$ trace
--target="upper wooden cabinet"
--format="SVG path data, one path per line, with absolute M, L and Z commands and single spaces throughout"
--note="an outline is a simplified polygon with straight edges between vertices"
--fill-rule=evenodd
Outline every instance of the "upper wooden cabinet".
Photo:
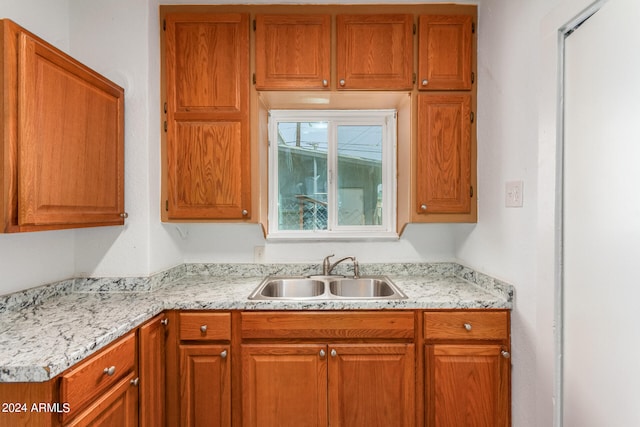
M 166 188 L 163 219 L 245 219 L 251 216 L 250 186 L 249 103 L 249 25 L 248 14 L 175 13 L 165 16 L 164 62 L 166 102 L 165 106 L 166 156 L 165 178 Z
M 422 90 L 470 90 L 472 83 L 472 17 L 468 15 L 424 15 L 419 17 L 419 48 L 418 71 L 418 88 Z
M 124 209 L 124 90 L 120 87 L 9 20 L 0 20 L 0 35 L 2 96 L 0 130 L 2 141 L 0 160 L 2 209 L 0 213 L 0 231 L 12 232 L 123 224 L 126 216 Z
M 420 94 L 418 101 L 418 129 L 416 157 L 416 216 L 435 214 L 467 214 L 471 212 L 473 192 L 471 185 L 472 168 L 471 131 L 471 96 L 467 94 L 458 95 L 448 94 L 444 95 Z
M 336 51 L 338 89 L 369 89 L 410 90 L 413 86 L 413 16 L 409 14 L 377 14 L 375 15 L 337 15 L 336 21 L 337 53 Z
M 331 73 L 330 69 L 331 15 L 256 15 L 255 43 L 256 90 L 317 89 L 329 89 Z

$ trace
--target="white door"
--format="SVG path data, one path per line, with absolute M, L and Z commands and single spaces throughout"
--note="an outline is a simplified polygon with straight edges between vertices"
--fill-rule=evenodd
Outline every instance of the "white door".
M 564 316 L 563 355 L 563 427 L 640 427 L 640 0 L 609 0 L 592 16 L 565 39 L 565 113 L 563 213 L 563 310 Z

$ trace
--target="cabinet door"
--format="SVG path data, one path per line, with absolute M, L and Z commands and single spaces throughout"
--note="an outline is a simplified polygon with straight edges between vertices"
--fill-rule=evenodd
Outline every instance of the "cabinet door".
M 469 213 L 471 209 L 471 95 L 429 95 L 423 94 L 418 96 L 418 125 L 416 171 L 416 214 L 445 213 Z
M 115 225 L 124 223 L 124 90 L 63 54 L 25 33 L 19 33 L 18 135 L 18 226 L 51 226 Z
M 426 15 L 419 18 L 419 40 L 418 85 L 419 89 L 432 90 L 470 90 L 472 83 L 472 17 L 463 15 Z
M 256 90 L 310 89 L 328 89 L 330 78 L 330 62 L 331 24 L 330 15 L 256 15 Z
M 231 393 L 229 349 L 228 345 L 201 344 L 197 345 L 180 345 L 180 388 L 181 394 L 180 425 L 191 427 L 196 426 L 227 427 L 231 426 Z
M 416 417 L 415 398 L 415 353 L 413 344 L 346 344 L 344 345 L 330 345 L 329 350 L 329 417 L 332 427 L 365 426 L 374 427 L 385 427 L 392 426 L 405 427 L 414 426 Z
M 83 427 L 87 426 L 96 427 L 110 427 L 115 426 L 130 427 L 134 427 L 138 426 L 138 389 L 133 383 L 136 374 L 132 372 L 121 380 L 111 388 L 106 391 L 99 397 L 84 411 L 68 423 L 64 424 L 65 427 Z
M 413 15 L 395 14 L 389 15 L 338 15 L 336 19 L 337 31 L 337 69 L 338 89 L 377 89 L 400 90 L 412 89 L 413 83 Z
M 139 362 L 140 384 L 140 422 L 143 427 L 160 427 L 165 425 L 165 326 L 162 322 L 166 319 L 165 314 L 160 314 L 139 328 Z
M 244 14 L 169 14 L 166 18 L 165 52 L 166 108 L 166 177 L 167 199 L 165 207 L 166 219 L 240 219 L 250 217 L 250 156 L 248 115 L 249 83 L 248 77 L 249 55 L 248 16 Z
M 327 427 L 327 373 L 326 346 L 314 344 L 281 345 L 273 344 L 242 345 L 242 410 L 244 427 Z
M 503 357 L 501 345 L 427 345 L 425 353 L 426 361 L 426 412 L 427 426 L 432 427 L 505 427 L 509 425 L 510 413 L 509 397 L 510 371 L 510 359 Z

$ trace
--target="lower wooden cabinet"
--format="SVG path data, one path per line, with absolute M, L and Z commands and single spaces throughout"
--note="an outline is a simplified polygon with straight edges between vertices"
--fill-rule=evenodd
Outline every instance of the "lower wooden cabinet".
M 452 312 L 424 313 L 425 355 L 425 410 L 426 426 L 431 427 L 510 427 L 510 358 L 509 313 L 505 311 L 452 311 Z
M 167 426 L 188 426 L 227 427 L 231 426 L 231 316 L 230 312 L 210 311 L 173 311 L 167 313 L 168 319 L 174 325 L 169 327 L 167 346 Z
M 334 311 L 166 311 L 47 383 L 0 383 L 0 401 L 66 402 L 68 407 L 60 406 L 60 413 L 0 414 L 0 425 L 59 426 L 161 426 L 330 427 L 509 427 L 511 423 L 510 315 L 508 310 L 352 310 Z
M 413 312 L 342 311 L 338 312 L 297 312 L 243 313 L 241 329 L 242 341 L 242 427 L 311 427 L 386 426 L 409 427 L 415 425 L 416 415 L 415 405 L 416 375 Z

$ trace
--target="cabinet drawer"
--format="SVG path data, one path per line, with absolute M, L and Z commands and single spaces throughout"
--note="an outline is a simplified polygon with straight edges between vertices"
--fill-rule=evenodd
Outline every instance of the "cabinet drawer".
M 61 402 L 68 403 L 71 411 L 63 415 L 63 419 L 69 419 L 79 412 L 87 403 L 113 385 L 127 374 L 135 369 L 136 357 L 136 333 L 130 333 L 120 340 L 107 347 L 62 375 L 60 393 Z
M 435 339 L 453 339 L 476 340 L 506 340 L 509 336 L 509 313 L 506 311 L 467 311 L 466 310 L 451 312 L 424 312 L 424 335 L 426 340 Z
M 242 338 L 318 338 L 322 339 L 331 338 L 393 338 L 414 339 L 414 314 L 410 312 L 333 312 L 242 312 Z
M 231 340 L 231 313 L 192 312 L 181 312 L 179 315 L 179 336 L 180 340 Z

